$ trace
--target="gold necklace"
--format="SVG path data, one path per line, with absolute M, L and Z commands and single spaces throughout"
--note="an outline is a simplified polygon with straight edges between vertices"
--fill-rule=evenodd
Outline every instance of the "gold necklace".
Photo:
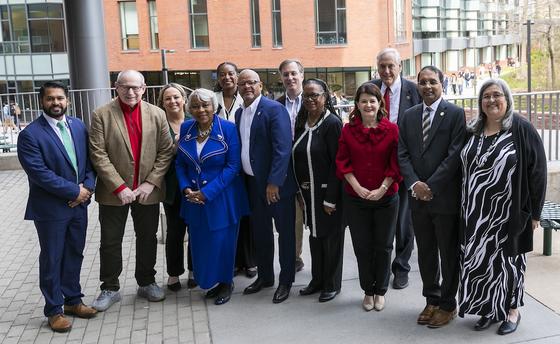
M 202 137 L 207 137 L 210 133 L 212 129 L 213 125 L 213 123 L 205 130 L 201 130 L 200 126 L 197 123 L 197 125 L 199 132 L 199 136 Z

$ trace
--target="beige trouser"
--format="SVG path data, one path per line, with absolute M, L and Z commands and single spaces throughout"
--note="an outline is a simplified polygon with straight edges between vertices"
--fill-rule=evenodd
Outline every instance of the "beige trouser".
M 303 212 L 298 203 L 296 198 L 296 202 L 295 209 L 296 207 L 295 218 L 295 236 L 296 260 L 302 260 L 301 256 L 302 252 L 302 247 L 303 231 L 304 227 L 303 224 Z

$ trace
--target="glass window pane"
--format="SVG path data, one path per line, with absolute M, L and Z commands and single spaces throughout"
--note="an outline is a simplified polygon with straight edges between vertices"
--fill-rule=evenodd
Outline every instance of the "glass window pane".
M 28 17 L 31 18 L 47 18 L 47 5 L 48 4 L 45 3 L 41 4 L 29 4 L 28 7 Z
M 337 10 L 338 38 L 338 44 L 346 44 L 346 21 L 345 10 L 339 10 L 338 12 Z
M 345 8 L 345 0 L 337 0 L 337 7 L 340 8 Z
M 0 5 L 0 19 L 5 20 L 9 19 L 8 18 L 8 10 L 7 5 Z
M 335 12 L 336 14 L 335 4 L 334 0 L 317 0 L 317 11 L 318 31 L 336 31 L 336 21 Z
M 48 7 L 48 17 L 51 18 L 63 18 L 63 9 L 62 4 L 49 4 Z
M 206 0 L 191 0 L 191 12 L 192 14 L 199 13 L 207 13 L 207 7 Z
M 51 52 L 66 52 L 65 41 L 65 29 L 63 20 L 49 20 L 49 26 L 50 46 Z
M 27 27 L 27 17 L 25 11 L 25 5 L 15 5 L 11 7 L 11 14 L 13 38 L 16 41 L 27 41 L 29 37 Z
M 261 46 L 260 35 L 260 21 L 259 4 L 259 0 L 251 0 L 251 14 L 251 27 L 253 39 L 252 44 L 253 47 L 259 47 Z
M 1 40 L 4 41 L 11 41 L 10 30 L 9 25 L 9 21 L 2 21 L 2 35 Z
M 274 45 L 277 46 L 281 46 L 282 44 L 282 36 L 281 17 L 281 13 L 276 11 L 273 15 L 273 21 Z
M 49 36 L 48 27 L 48 20 L 34 20 L 29 22 L 30 33 L 31 39 L 31 48 L 32 52 L 50 52 Z
M 193 42 L 193 48 L 207 48 L 209 45 L 209 40 L 207 20 L 207 15 L 197 15 L 192 17 Z

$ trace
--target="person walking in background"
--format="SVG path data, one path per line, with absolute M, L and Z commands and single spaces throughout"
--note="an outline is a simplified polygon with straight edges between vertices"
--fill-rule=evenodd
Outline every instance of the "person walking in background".
M 482 84 L 478 99 L 478 113 L 468 125 L 470 137 L 461 153 L 462 169 L 463 173 L 461 219 L 464 232 L 461 238 L 461 254 L 460 258 L 461 272 L 459 292 L 459 315 L 474 314 L 481 317 L 473 327 L 477 330 L 487 329 L 493 323 L 502 321 L 497 333 L 503 335 L 516 331 L 521 318 L 519 307 L 523 306 L 524 286 L 526 266 L 526 253 L 532 251 L 533 233 L 539 226 L 539 221 L 545 198 L 547 171 L 546 157 L 541 139 L 531 123 L 514 111 L 512 94 L 508 85 L 502 79 L 489 79 Z
M 285 106 L 290 116 L 292 138 L 294 138 L 296 118 L 302 106 L 302 98 L 304 74 L 304 68 L 300 61 L 295 59 L 288 59 L 281 62 L 278 69 L 285 91 L 284 95 L 276 100 Z M 296 203 L 295 234 L 296 245 L 295 256 L 295 271 L 298 272 L 302 270 L 305 265 L 301 256 L 303 244 L 303 212 L 300 206 Z
M 93 111 L 90 132 L 90 157 L 98 176 L 94 199 L 99 203 L 99 217 L 101 232 L 100 259 L 100 268 L 101 292 L 92 305 L 98 310 L 103 312 L 121 299 L 119 277 L 122 271 L 122 242 L 129 209 L 132 216 L 136 238 L 136 258 L 135 277 L 139 287 L 137 292 L 138 296 L 153 301 L 163 301 L 165 294 L 155 281 L 155 269 L 157 246 L 156 234 L 158 227 L 160 202 L 164 200 L 164 178 L 173 157 L 173 143 L 164 111 L 157 107 L 141 100 L 146 88 L 143 75 L 135 70 L 126 70 L 119 73 L 115 85 L 118 97 L 109 103 Z
M 218 102 L 219 116 L 235 123 L 235 112 L 242 106 L 243 100 L 239 94 L 237 82 L 238 80 L 238 70 L 236 65 L 231 62 L 223 62 L 216 68 L 217 78 L 217 85 L 215 92 Z M 235 274 L 241 273 L 245 273 L 246 277 L 251 278 L 255 277 L 257 273 L 257 269 L 254 254 L 254 247 L 249 216 L 243 216 L 240 222 L 235 263 Z
M 44 313 L 52 330 L 56 332 L 65 332 L 71 330 L 72 324 L 64 315 L 75 315 L 81 318 L 90 318 L 96 315 L 96 310 L 83 304 L 80 278 L 88 221 L 87 207 L 94 189 L 96 177 L 88 156 L 88 134 L 84 123 L 77 118 L 65 115 L 68 104 L 68 88 L 61 83 L 54 81 L 48 81 L 40 88 L 39 97 L 44 113 L 26 127 L 18 137 L 17 150 L 19 160 L 28 177 L 29 185 L 29 195 L 25 216 L 25 220 L 33 220 L 38 234 L 40 247 L 39 264 L 39 272 L 40 288 L 45 300 Z
M 258 278 L 244 290 L 244 294 L 252 294 L 274 285 L 274 236 L 272 222 L 274 218 L 275 229 L 278 233 L 279 257 L 281 268 L 278 287 L 273 297 L 273 303 L 281 303 L 288 298 L 295 275 L 295 231 L 294 227 L 296 186 L 290 161 L 292 144 L 292 137 L 289 114 L 284 106 L 261 95 L 262 85 L 258 74 L 252 70 L 243 70 L 239 76 L 238 83 L 241 95 L 244 101 L 243 107 L 236 112 L 236 122 L 241 140 L 241 157 L 243 169 L 248 179 L 248 190 L 251 209 L 251 219 L 258 269 Z
M 165 176 L 165 183 L 166 188 L 165 198 L 163 204 L 166 217 L 167 231 L 165 246 L 168 279 L 167 284 L 168 290 L 177 291 L 182 288 L 179 277 L 185 272 L 184 263 L 184 242 L 187 231 L 187 225 L 180 216 L 181 201 L 182 197 L 178 187 L 176 172 L 174 165 L 171 165 Z M 165 111 L 171 137 L 172 137 L 174 150 L 176 152 L 179 136 L 180 128 L 185 119 L 190 118 L 186 110 L 186 93 L 184 89 L 180 84 L 173 83 L 164 86 L 160 91 L 157 104 L 161 109 Z M 188 271 L 187 288 L 195 288 L 197 284 L 193 277 L 193 273 L 190 238 L 190 235 L 187 244 L 187 265 Z
M 295 138 L 292 154 L 294 172 L 299 189 L 298 200 L 305 216 L 305 223 L 310 228 L 309 242 L 311 254 L 311 271 L 312 279 L 307 286 L 299 291 L 300 295 L 309 295 L 320 292 L 319 302 L 326 302 L 334 299 L 341 289 L 342 269 L 344 242 L 344 229 L 342 218 L 341 182 L 336 176 L 336 156 L 338 148 L 338 141 L 342 127 L 342 123 L 331 103 L 330 92 L 325 82 L 318 79 L 308 79 L 303 84 L 303 106 L 296 117 L 295 130 Z
M 388 120 L 381 91 L 375 84 L 367 82 L 361 85 L 356 92 L 354 109 L 350 116 L 350 122 L 343 127 L 336 158 L 337 176 L 345 181 L 343 202 L 358 265 L 360 285 L 365 294 L 362 305 L 366 312 L 375 309 L 380 312 L 385 306 L 385 296 L 389 283 L 391 258 L 399 205 L 398 185 L 401 180 L 397 158 L 398 126 Z
M 248 214 L 249 208 L 247 197 L 240 172 L 241 167 L 239 138 L 234 124 L 217 116 L 218 103 L 214 92 L 202 88 L 194 91 L 189 95 L 187 107 L 193 119 L 182 123 L 176 162 L 177 177 L 182 197 L 181 215 L 188 225 L 192 244 L 191 248 L 195 279 L 202 289 L 210 289 L 206 294 L 206 298 L 214 298 L 215 305 L 222 305 L 229 301 L 234 288 L 233 275 L 239 222 L 242 216 Z
M 443 74 L 436 66 L 424 66 L 418 74 L 418 88 L 424 102 L 406 111 L 403 121 L 399 125 L 400 136 L 398 145 L 400 170 L 410 194 L 412 218 L 418 250 L 418 262 L 423 285 L 423 295 L 426 299 L 426 306 L 417 319 L 417 323 L 432 328 L 442 327 L 449 323 L 457 315 L 456 300 L 459 273 L 458 264 L 458 217 L 460 197 L 460 159 L 459 154 L 465 142 L 465 119 L 464 110 L 442 99 Z M 442 279 L 440 284 L 440 270 Z
M 415 83 L 401 77 L 402 66 L 401 59 L 399 52 L 393 48 L 386 48 L 379 52 L 377 56 L 377 65 L 380 78 L 372 81 L 380 90 L 383 96 L 383 101 L 387 119 L 392 123 L 398 124 L 402 121 L 405 111 L 417 104 L 422 102 Z M 395 239 L 395 257 L 392 263 L 391 269 L 394 276 L 392 285 L 394 289 L 401 289 L 406 288 L 409 284 L 409 279 L 408 274 L 410 270 L 410 266 L 409 262 L 414 246 L 414 232 L 412 224 L 407 189 L 401 181 L 398 188 L 399 196 L 399 203 Z

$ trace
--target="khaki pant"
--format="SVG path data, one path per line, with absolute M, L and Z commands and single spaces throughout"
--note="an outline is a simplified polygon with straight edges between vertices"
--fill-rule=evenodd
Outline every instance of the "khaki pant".
M 302 244 L 304 225 L 303 216 L 303 212 L 298 203 L 296 199 L 296 209 L 295 224 L 296 246 L 295 244 L 296 252 L 296 260 L 302 260 L 301 256 L 302 252 Z

